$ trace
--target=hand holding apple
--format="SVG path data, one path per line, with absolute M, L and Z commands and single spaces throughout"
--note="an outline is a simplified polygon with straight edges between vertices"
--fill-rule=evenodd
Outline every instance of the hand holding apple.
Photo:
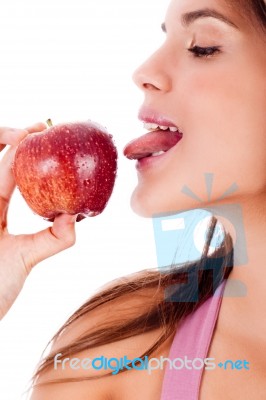
M 25 136 L 44 130 L 46 127 L 42 122 L 25 129 L 0 128 L 0 151 L 7 146 L 9 147 L 0 161 L 0 279 L 0 319 L 4 316 L 15 300 L 23 286 L 26 279 L 31 270 L 37 263 L 71 246 L 75 243 L 75 222 L 76 216 L 66 215 L 66 214 L 56 217 L 52 226 L 36 233 L 24 235 L 14 235 L 9 232 L 7 222 L 8 207 L 15 187 L 15 182 L 11 167 L 13 162 L 16 147 Z

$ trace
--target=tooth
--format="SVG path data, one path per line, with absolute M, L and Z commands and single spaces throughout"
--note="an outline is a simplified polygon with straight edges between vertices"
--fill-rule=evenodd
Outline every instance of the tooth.
M 163 130 L 167 130 L 169 128 L 166 126 L 160 126 L 160 129 Z
M 156 124 L 151 124 L 151 129 L 157 129 L 158 127 L 158 125 Z
M 152 129 L 152 125 L 154 125 L 149 123 L 144 123 L 144 128 L 148 130 Z
M 172 127 L 169 128 L 171 132 L 177 132 L 178 130 L 178 128 Z
M 165 153 L 165 151 L 158 151 L 160 152 L 156 152 L 151 155 L 153 156 L 158 156 Z

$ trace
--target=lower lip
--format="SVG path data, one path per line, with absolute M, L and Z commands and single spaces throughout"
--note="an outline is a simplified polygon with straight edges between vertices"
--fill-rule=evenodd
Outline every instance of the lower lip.
M 160 155 L 156 156 L 153 156 L 145 157 L 137 161 L 136 165 L 136 169 L 141 172 L 142 171 L 149 168 L 153 168 L 164 159 L 166 158 L 169 152 L 173 152 L 171 151 L 177 147 L 180 141 L 177 144 L 164 153 Z

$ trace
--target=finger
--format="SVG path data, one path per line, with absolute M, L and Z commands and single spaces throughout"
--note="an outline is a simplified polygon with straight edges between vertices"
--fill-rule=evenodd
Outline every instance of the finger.
M 17 148 L 13 146 L 8 149 L 6 153 L 3 157 L 0 164 L 0 198 L 4 199 L 8 203 L 15 187 L 15 183 L 12 171 L 12 165 L 16 149 Z M 16 138 L 20 137 L 20 141 L 24 137 L 31 133 L 40 131 L 46 129 L 46 125 L 40 122 L 29 127 L 25 130 L 20 130 L 20 134 L 17 135 Z M 1 207 L 0 209 L 0 217 L 1 215 Z M 12 133 L 14 131 L 11 129 Z M 19 143 L 19 142 L 15 144 L 17 145 Z M 6 135 L 6 130 L 5 133 Z
M 7 225 L 7 214 L 8 206 L 10 199 L 15 187 L 15 183 L 11 167 L 16 149 L 16 147 L 10 147 L 6 153 L 1 161 L 0 166 L 0 230 L 4 230 Z
M 54 221 L 53 226 L 37 233 L 32 235 L 23 235 L 22 253 L 26 268 L 29 272 L 33 266 L 47 258 L 56 254 L 63 250 L 72 246 L 75 242 L 75 226 L 76 216 L 64 214 L 60 214 Z
M 18 145 L 21 140 L 29 133 L 27 130 L 23 129 L 18 129 L 5 127 L 1 127 L 0 130 L 0 144 L 3 145 L 11 145 L 15 146 Z
M 1 198 L 8 202 L 9 201 L 15 186 L 15 183 L 12 171 L 12 165 L 14 157 L 16 151 L 16 147 L 12 146 L 7 151 L 4 155 L 1 161 L 0 166 L 0 198 Z
M 20 129 L 5 127 L 0 127 L 0 152 L 4 149 L 6 145 L 11 145 L 15 146 L 19 144 L 22 139 L 30 133 L 40 132 L 46 129 L 47 129 L 47 125 L 45 123 L 39 122 L 37 123 L 32 125 L 24 129 Z
M 46 129 L 47 129 L 47 125 L 46 124 L 42 122 L 37 122 L 39 123 L 36 123 L 26 128 L 26 131 L 29 133 L 41 132 L 42 131 Z
M 7 224 L 7 217 L 8 205 L 13 192 L 16 186 L 12 170 L 12 165 L 14 157 L 16 150 L 16 146 L 11 146 L 4 155 L 0 163 L 0 233 L 6 228 Z M 18 145 L 21 140 L 30 133 L 41 131 L 46 128 L 46 125 L 42 123 L 38 123 L 29 127 L 25 130 L 18 130 L 10 128 L 0 128 L 0 135 L 2 132 L 2 138 L 6 139 L 8 136 L 10 140 L 8 144 L 12 142 Z
M 0 218 L 0 237 L 1 237 L 3 233 L 7 232 L 7 216 L 8 206 L 8 202 L 3 199 L 0 196 L 0 211 L 1 209 Z

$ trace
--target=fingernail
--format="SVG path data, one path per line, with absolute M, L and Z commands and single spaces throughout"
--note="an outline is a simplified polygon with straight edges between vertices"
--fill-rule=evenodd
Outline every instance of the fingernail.
M 77 215 L 73 215 L 70 219 L 70 223 L 71 221 L 72 223 L 76 222 L 77 218 Z

